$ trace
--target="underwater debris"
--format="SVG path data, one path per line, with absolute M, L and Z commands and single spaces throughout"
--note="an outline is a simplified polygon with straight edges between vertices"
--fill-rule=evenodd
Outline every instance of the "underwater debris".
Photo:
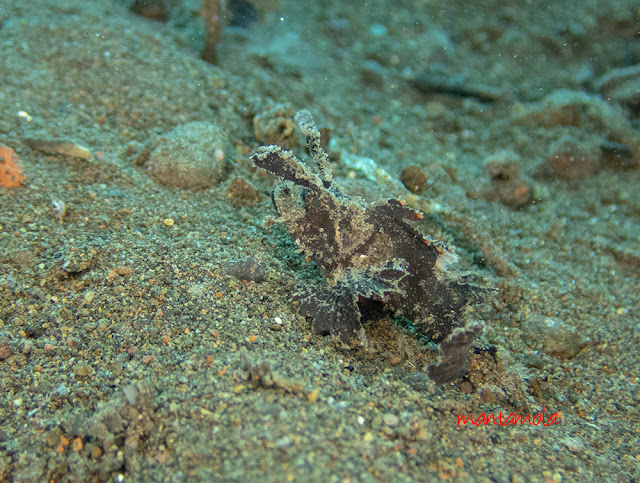
M 503 101 L 508 97 L 505 93 L 493 87 L 481 84 L 474 84 L 466 82 L 461 78 L 456 76 L 450 76 L 437 72 L 427 72 L 419 73 L 416 77 L 405 79 L 409 86 L 424 95 L 432 96 L 437 95 L 442 95 L 454 98 L 474 98 L 483 103 L 490 103 Z
M 134 13 L 146 18 L 162 22 L 167 22 L 170 17 L 170 9 L 167 0 L 134 0 L 129 6 L 129 10 Z
M 40 139 L 28 138 L 23 140 L 26 145 L 32 149 L 39 151 L 45 154 L 56 155 L 60 155 L 84 159 L 89 159 L 92 153 L 90 149 L 68 140 L 64 139 Z
M 485 171 L 489 176 L 491 180 L 491 189 L 486 193 L 485 197 L 491 201 L 498 201 L 504 205 L 514 210 L 522 208 L 530 203 L 533 197 L 533 189 L 522 180 L 520 172 L 520 164 L 516 161 L 510 159 L 510 153 L 500 153 L 495 156 L 490 158 L 485 167 Z
M 13 149 L 0 145 L 0 186 L 6 188 L 20 187 L 26 178 L 19 160 L 20 159 Z
M 54 218 L 58 220 L 62 223 L 66 214 L 67 210 L 66 205 L 63 200 L 59 199 L 51 199 L 51 213 Z
M 404 202 L 392 199 L 369 204 L 344 194 L 333 180 L 327 153 L 320 147 L 320 134 L 309 112 L 305 110 L 297 114 L 295 120 L 300 130 L 306 137 L 307 146 L 320 171 L 316 176 L 290 152 L 274 145 L 262 147 L 251 157 L 255 164 L 287 182 L 274 190 L 272 198 L 275 209 L 297 243 L 324 271 L 329 282 L 328 286 L 300 295 L 300 312 L 312 320 L 316 333 L 339 336 L 344 342 L 353 339 L 364 321 L 380 315 L 386 310 L 408 318 L 436 342 L 443 342 L 444 366 L 436 366 L 428 371 L 437 383 L 449 382 L 465 372 L 468 350 L 480 330 L 479 322 L 467 325 L 466 308 L 486 290 L 466 283 L 447 272 L 445 268 L 456 260 L 453 251 L 443 243 L 424 236 L 408 222 L 421 220 L 422 214 L 406 206 Z M 452 339 L 446 339 L 457 329 Z
M 201 14 L 204 18 L 205 30 L 205 37 L 203 49 L 201 55 L 202 59 L 213 64 L 217 63 L 217 44 L 221 41 L 222 30 L 226 24 L 226 14 L 223 0 L 203 0 Z

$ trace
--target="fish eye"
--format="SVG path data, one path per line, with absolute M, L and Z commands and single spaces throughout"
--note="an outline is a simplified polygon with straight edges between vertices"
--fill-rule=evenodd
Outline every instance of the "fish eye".
M 307 202 L 314 208 L 320 208 L 322 205 L 322 203 L 318 197 L 314 196 L 310 196 L 307 198 Z

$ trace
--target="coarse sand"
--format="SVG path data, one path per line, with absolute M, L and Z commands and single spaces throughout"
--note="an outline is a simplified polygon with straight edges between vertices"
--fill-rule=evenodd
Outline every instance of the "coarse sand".
M 204 36 L 199 0 L 168 1 L 167 23 L 133 14 L 122 1 L 0 1 L 0 145 L 6 159 L 20 160 L 25 178 L 0 189 L 0 481 L 372 481 L 637 481 L 640 477 L 639 311 L 640 233 L 640 40 L 638 3 L 627 0 L 533 2 L 392 0 L 258 3 L 255 16 L 224 29 L 216 66 L 199 59 Z M 300 251 L 273 209 L 270 193 L 279 181 L 250 162 L 249 155 L 263 143 L 281 143 L 306 160 L 305 141 L 291 120 L 300 109 L 308 109 L 319 124 L 335 175 L 351 192 L 372 200 L 394 197 L 425 213 L 418 230 L 453 247 L 460 260 L 449 269 L 497 291 L 469 315 L 486 326 L 473 348 L 466 376 L 451 384 L 436 386 L 425 372 L 440 357 L 435 345 L 408 321 L 390 315 L 368 323 L 352 346 L 314 334 L 293 298 L 304 287 L 326 284 L 317 266 Z

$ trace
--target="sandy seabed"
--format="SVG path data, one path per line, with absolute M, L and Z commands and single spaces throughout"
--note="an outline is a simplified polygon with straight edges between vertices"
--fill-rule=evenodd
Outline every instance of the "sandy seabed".
M 281 2 L 244 25 L 227 27 L 218 48 L 217 66 L 199 59 L 204 33 L 199 1 L 171 2 L 168 23 L 148 20 L 111 1 L 0 2 L 0 144 L 19 158 L 26 177 L 20 186 L 0 189 L 0 481 L 431 481 L 439 479 L 486 481 L 635 481 L 640 478 L 638 369 L 639 365 L 640 165 L 640 64 L 639 11 L 632 1 L 540 2 L 457 1 Z M 460 258 L 453 269 L 497 291 L 469 315 L 486 326 L 473 348 L 466 376 L 452 384 L 436 386 L 425 371 L 439 357 L 434 345 L 407 321 L 389 316 L 370 322 L 351 347 L 314 333 L 298 312 L 293 293 L 325 283 L 316 265 L 300 251 L 273 209 L 270 193 L 279 180 L 254 166 L 248 155 L 260 145 L 280 142 L 305 159 L 304 141 L 293 125 L 293 114 L 309 108 L 320 126 L 335 176 L 351 192 L 372 200 L 394 197 L 425 213 L 418 230 L 453 247 Z

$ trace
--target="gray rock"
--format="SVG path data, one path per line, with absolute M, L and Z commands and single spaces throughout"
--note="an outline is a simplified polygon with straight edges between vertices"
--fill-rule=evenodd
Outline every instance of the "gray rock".
M 230 275 L 241 280 L 257 282 L 264 280 L 265 274 L 264 269 L 260 266 L 256 260 L 251 257 L 246 257 L 242 259 L 226 262 L 223 267 L 225 272 Z

